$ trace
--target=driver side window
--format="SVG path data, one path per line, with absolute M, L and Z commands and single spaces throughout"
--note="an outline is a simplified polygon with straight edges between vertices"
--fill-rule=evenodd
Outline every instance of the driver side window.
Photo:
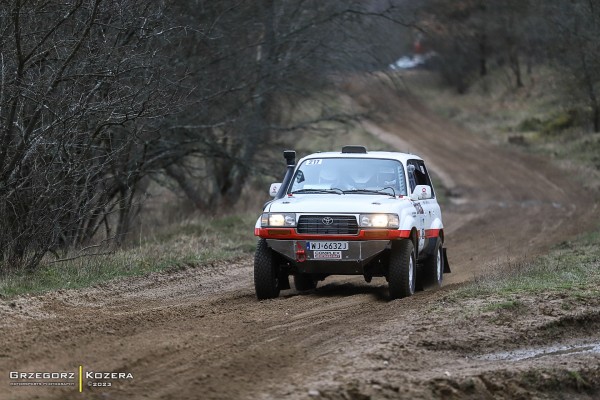
M 416 186 L 416 181 L 414 172 L 415 172 L 416 167 L 409 162 L 409 164 L 407 168 L 408 179 L 410 188 L 411 189 L 411 193 L 413 192 Z
M 421 160 L 409 160 L 407 169 L 409 182 L 412 193 L 417 185 L 426 185 L 431 187 L 432 193 L 432 197 L 435 197 L 432 184 L 427 170 L 423 161 Z

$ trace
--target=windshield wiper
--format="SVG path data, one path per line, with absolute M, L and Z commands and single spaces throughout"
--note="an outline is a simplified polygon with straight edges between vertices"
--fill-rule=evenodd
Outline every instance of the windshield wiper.
M 344 191 L 338 188 L 333 188 L 329 189 L 301 189 L 291 192 L 291 194 L 306 193 L 324 193 L 329 194 L 333 193 L 341 195 L 344 194 Z
M 371 194 L 378 194 L 392 196 L 392 197 L 396 197 L 396 193 L 394 188 L 392 187 L 385 187 L 385 188 L 377 190 L 367 189 L 357 189 L 345 190 L 344 193 L 352 193 Z M 393 193 L 389 193 L 386 189 L 391 189 Z

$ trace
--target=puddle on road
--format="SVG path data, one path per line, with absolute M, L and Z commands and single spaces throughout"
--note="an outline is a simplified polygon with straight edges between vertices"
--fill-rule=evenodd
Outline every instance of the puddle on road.
M 522 349 L 510 351 L 493 353 L 488 354 L 475 357 L 477 359 L 489 361 L 518 361 L 541 358 L 549 356 L 570 355 L 592 353 L 600 354 L 600 342 L 592 343 L 577 345 L 559 345 L 540 348 Z

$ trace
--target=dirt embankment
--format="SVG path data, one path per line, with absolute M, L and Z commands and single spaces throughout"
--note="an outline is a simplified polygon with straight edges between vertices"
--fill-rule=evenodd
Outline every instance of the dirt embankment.
M 517 308 L 476 313 L 477 302 L 457 303 L 447 300 L 453 285 L 434 292 L 421 292 L 409 299 L 387 302 L 385 280 L 366 284 L 359 278 L 325 280 L 315 292 L 300 296 L 293 290 L 272 301 L 257 302 L 252 289 L 252 260 L 240 260 L 140 278 L 131 278 L 85 290 L 57 292 L 33 297 L 22 297 L 0 303 L 0 399 L 69 398 L 119 399 L 124 398 L 199 399 L 312 398 L 343 399 L 393 398 L 596 398 L 600 384 L 599 355 L 594 349 L 600 324 L 597 299 L 580 304 L 574 309 L 564 309 L 561 297 L 536 298 L 524 293 Z M 464 281 L 511 260 L 534 256 L 554 244 L 592 227 L 597 217 L 597 203 L 592 195 L 580 192 L 576 181 L 544 160 L 495 146 L 435 115 L 409 97 L 400 97 L 389 89 L 356 85 L 350 89 L 356 103 L 377 109 L 377 118 L 365 122 L 365 128 L 392 146 L 422 155 L 447 187 L 450 203 L 444 211 L 447 241 L 453 272 L 447 279 L 448 283 Z M 30 388 L 9 386 L 8 371 L 75 371 L 80 364 L 87 370 L 133 372 L 133 380 L 115 381 L 111 388 L 87 388 L 81 396 L 75 388 Z

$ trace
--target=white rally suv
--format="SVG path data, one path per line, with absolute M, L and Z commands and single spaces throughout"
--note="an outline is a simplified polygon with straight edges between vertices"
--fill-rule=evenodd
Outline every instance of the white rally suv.
M 275 199 L 267 203 L 255 227 L 255 235 L 259 237 L 254 262 L 254 275 L 255 289 L 258 299 L 276 298 L 282 290 L 290 288 L 288 276 L 293 275 L 296 290 L 303 291 L 314 289 L 319 281 L 330 275 L 363 275 L 367 283 L 374 277 L 385 277 L 388 281 L 390 299 L 410 296 L 418 289 L 441 285 L 444 272 L 450 272 L 444 246 L 444 232 L 441 213 L 425 163 L 420 157 L 410 154 L 391 152 L 369 152 L 364 146 L 344 146 L 341 152 L 315 153 L 301 159 L 296 166 L 294 151 L 284 151 L 287 169 L 283 182 L 271 184 L 270 193 Z

